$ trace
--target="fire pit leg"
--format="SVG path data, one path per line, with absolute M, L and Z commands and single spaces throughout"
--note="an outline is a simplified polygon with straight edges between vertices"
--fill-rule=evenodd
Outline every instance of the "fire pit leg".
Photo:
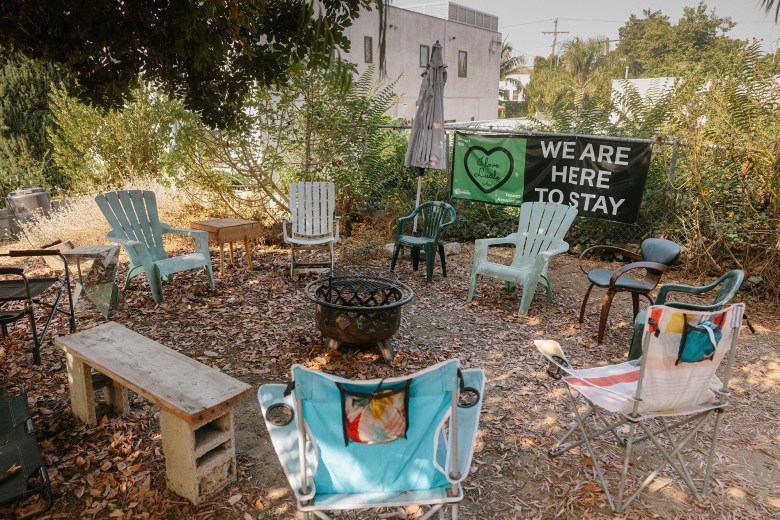
M 338 340 L 331 338 L 325 338 L 326 342 L 326 347 L 331 350 L 337 350 L 340 345 L 342 342 Z
M 382 341 L 377 344 L 381 352 L 384 359 L 387 363 L 391 363 L 394 358 L 394 354 L 391 339 L 387 339 Z

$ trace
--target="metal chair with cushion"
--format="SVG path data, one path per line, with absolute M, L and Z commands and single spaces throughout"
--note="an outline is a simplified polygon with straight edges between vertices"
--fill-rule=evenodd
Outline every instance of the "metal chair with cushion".
M 455 222 L 456 212 L 450 204 L 439 201 L 430 201 L 420 205 L 408 216 L 400 218 L 397 222 L 394 249 L 390 270 L 394 271 L 401 247 L 405 245 L 412 247 L 412 254 L 413 270 L 417 271 L 419 263 L 419 252 L 422 248 L 425 257 L 426 265 L 426 284 L 432 284 L 433 265 L 438 250 L 443 276 L 446 277 L 446 265 L 444 247 L 440 240 L 444 228 Z M 422 229 L 419 235 L 403 235 L 403 223 L 414 221 L 419 213 L 422 217 Z
M 0 266 L 0 330 L 4 338 L 8 336 L 8 325 L 26 317 L 29 319 L 30 329 L 34 341 L 33 359 L 35 364 L 41 364 L 40 351 L 45 336 L 54 317 L 57 312 L 69 316 L 70 331 L 75 332 L 75 318 L 71 290 L 68 282 L 69 278 L 69 272 L 66 260 L 58 250 L 13 250 L 0 255 L 19 258 L 30 257 L 61 256 L 65 269 L 63 278 L 55 277 L 41 277 L 35 278 L 27 276 L 23 268 Z M 42 306 L 50 309 L 44 326 L 39 336 L 35 320 L 35 306 Z M 45 302 L 39 297 L 53 287 L 56 295 L 54 303 Z M 60 307 L 63 294 L 66 290 L 68 297 L 68 306 L 67 310 Z
M 710 284 L 703 286 L 691 286 L 679 284 L 666 284 L 661 287 L 653 305 L 664 305 L 678 309 L 698 311 L 719 311 L 736 295 L 744 280 L 744 273 L 740 270 L 732 270 Z M 628 358 L 630 360 L 638 359 L 642 352 L 642 338 L 644 331 L 644 324 L 646 320 L 646 311 L 642 311 L 637 314 L 634 324 L 634 332 Z M 698 304 L 676 301 L 666 302 L 670 293 L 682 293 L 694 295 L 700 295 L 712 291 L 719 287 L 711 304 Z
M 652 306 L 653 300 L 649 295 L 659 283 L 661 276 L 677 262 L 681 253 L 681 247 L 668 239 L 648 238 L 641 243 L 639 254 L 621 248 L 603 245 L 594 246 L 582 252 L 578 262 L 579 267 L 588 277 L 590 284 L 584 296 L 579 315 L 579 323 L 583 324 L 586 305 L 592 289 L 596 286 L 608 289 L 602 301 L 597 337 L 598 344 L 602 342 L 607 319 L 613 298 L 618 292 L 630 292 L 632 296 L 633 318 L 636 319 L 639 309 L 639 295 L 644 296 Z M 594 269 L 587 272 L 583 267 L 583 258 L 596 250 L 621 255 L 633 261 L 615 271 L 605 269 Z M 644 274 L 643 279 L 636 276 L 640 274 Z

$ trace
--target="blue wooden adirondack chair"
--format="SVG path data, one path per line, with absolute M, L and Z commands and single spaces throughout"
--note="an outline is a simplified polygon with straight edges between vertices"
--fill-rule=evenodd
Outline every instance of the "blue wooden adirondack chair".
M 548 298 L 552 302 L 552 292 L 546 275 L 551 258 L 555 255 L 566 252 L 570 246 L 563 239 L 577 214 L 577 209 L 568 205 L 540 202 L 525 202 L 521 207 L 518 231 L 502 238 L 476 240 L 470 287 L 467 299 L 471 301 L 474 296 L 479 276 L 487 276 L 505 281 L 506 287 L 510 289 L 516 284 L 523 286 L 522 296 L 519 308 L 519 315 L 527 315 L 537 284 L 541 282 L 546 289 Z M 514 258 L 510 265 L 488 261 L 488 247 L 498 245 L 509 245 L 515 248 Z
M 123 245 L 130 259 L 130 266 L 123 289 L 128 287 L 131 279 L 142 272 L 146 273 L 155 302 L 163 301 L 161 279 L 170 280 L 173 273 L 205 267 L 210 287 L 214 290 L 214 281 L 211 260 L 208 247 L 208 233 L 204 231 L 174 228 L 159 221 L 155 193 L 151 191 L 132 190 L 103 193 L 94 199 L 113 229 L 107 235 L 108 240 Z M 162 233 L 169 233 L 190 236 L 195 239 L 195 253 L 169 258 L 163 247 Z

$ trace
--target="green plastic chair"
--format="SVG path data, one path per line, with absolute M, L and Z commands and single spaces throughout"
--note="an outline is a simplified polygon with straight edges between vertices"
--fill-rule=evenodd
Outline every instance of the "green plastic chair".
M 210 287 L 214 290 L 214 281 L 211 260 L 208 247 L 208 232 L 188 229 L 177 229 L 159 221 L 155 194 L 151 191 L 130 190 L 104 193 L 95 197 L 97 204 L 109 222 L 112 229 L 107 235 L 108 240 L 122 245 L 128 253 L 130 265 L 124 286 L 126 290 L 132 278 L 144 272 L 147 276 L 154 300 L 158 302 L 163 301 L 162 280 L 170 280 L 175 273 L 203 267 L 206 271 Z M 169 258 L 163 247 L 162 237 L 164 233 L 184 235 L 195 238 L 195 252 L 176 257 Z
M 455 222 L 456 213 L 453 207 L 445 202 L 437 201 L 432 201 L 421 204 L 408 216 L 400 218 L 397 222 L 394 251 L 390 270 L 394 271 L 401 247 L 405 245 L 412 248 L 413 271 L 417 271 L 419 263 L 419 252 L 421 248 L 424 252 L 426 264 L 426 284 L 432 284 L 433 266 L 437 250 L 439 254 L 443 276 L 446 277 L 446 264 L 443 244 L 439 243 L 443 229 Z M 403 234 L 403 224 L 412 221 L 421 213 L 422 222 L 421 230 L 419 236 Z
M 540 282 L 546 289 L 548 299 L 552 302 L 553 296 L 547 276 L 548 265 L 553 256 L 568 251 L 570 245 L 563 240 L 577 214 L 577 209 L 571 206 L 544 202 L 526 202 L 521 205 L 518 227 L 518 231 L 502 238 L 475 240 L 474 260 L 467 300 L 473 301 L 479 276 L 487 276 L 504 281 L 507 289 L 511 289 L 516 285 L 523 286 L 521 301 L 519 305 L 519 313 L 522 317 L 527 314 L 537 286 Z M 510 266 L 488 261 L 488 247 L 508 244 L 515 248 L 514 258 Z
M 744 281 L 744 272 L 740 270 L 732 270 L 711 284 L 703 286 L 691 286 L 680 284 L 667 284 L 661 287 L 653 305 L 664 305 L 678 309 L 696 311 L 717 311 L 725 307 L 736 294 Z M 641 311 L 636 316 L 633 336 L 628 358 L 630 360 L 638 359 L 642 354 L 642 340 L 646 315 L 646 311 Z M 712 291 L 719 287 L 711 305 L 682 302 L 666 302 L 668 295 L 673 292 L 698 295 Z

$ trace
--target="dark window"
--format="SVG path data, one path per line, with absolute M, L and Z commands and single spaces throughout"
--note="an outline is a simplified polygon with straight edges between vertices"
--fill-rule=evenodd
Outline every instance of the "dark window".
M 373 48 L 372 37 L 366 36 L 364 38 L 364 59 L 365 63 L 373 63 Z
M 458 77 L 467 77 L 467 51 L 459 51 L 458 56 Z
M 419 52 L 419 67 L 425 67 L 428 65 L 430 57 L 430 47 L 426 45 L 420 45 Z

